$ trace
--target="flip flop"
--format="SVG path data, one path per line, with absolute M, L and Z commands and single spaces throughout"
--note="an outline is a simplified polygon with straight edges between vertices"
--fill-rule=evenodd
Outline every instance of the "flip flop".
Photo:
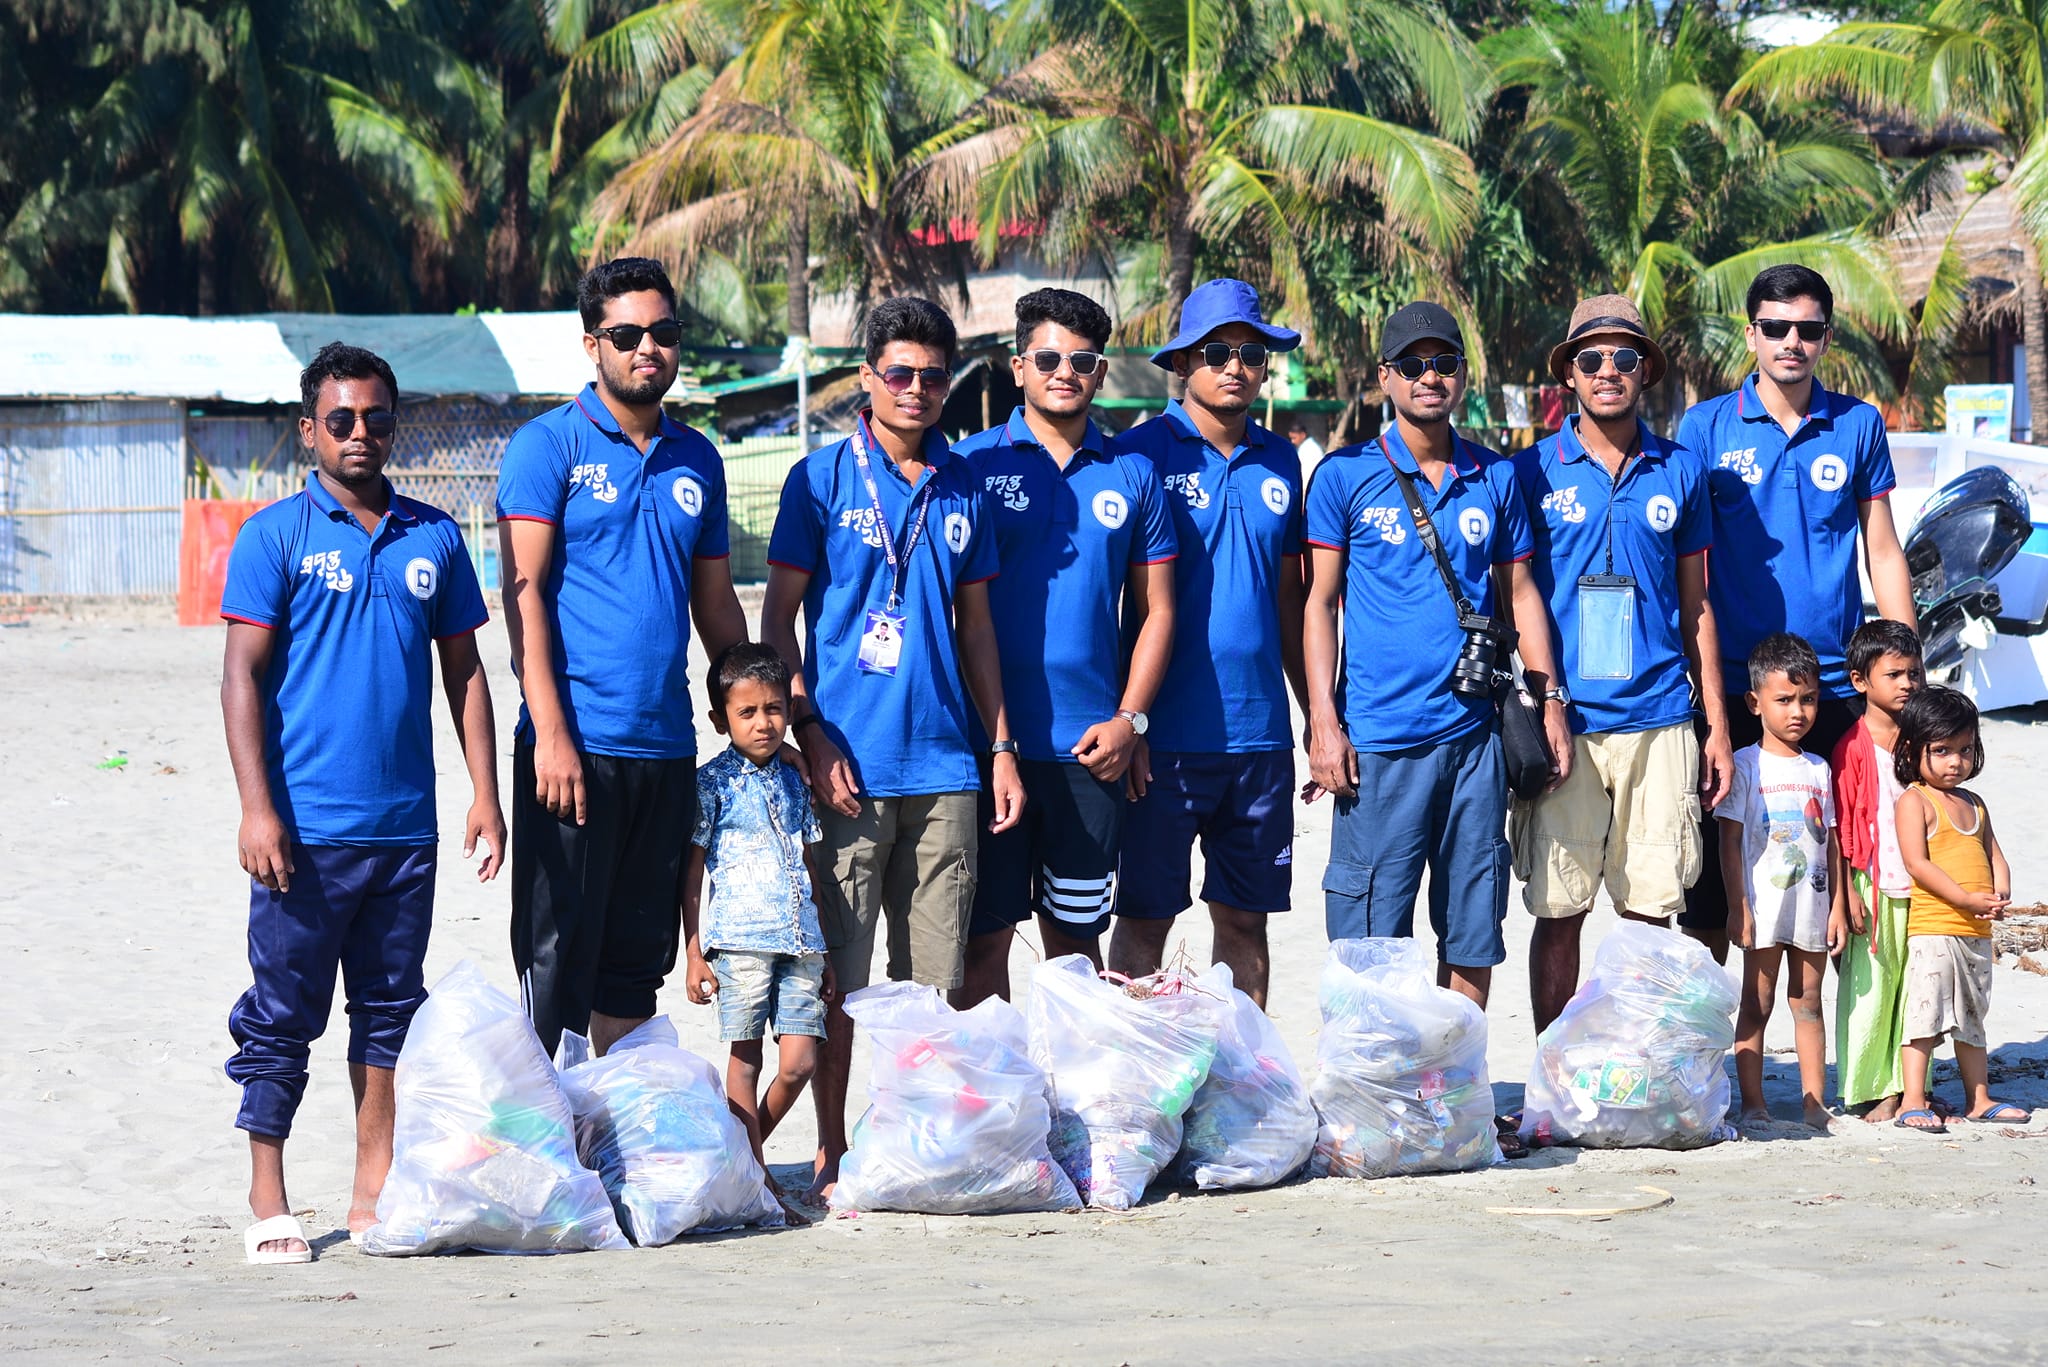
M 305 1229 L 297 1217 L 290 1214 L 281 1214 L 258 1221 L 244 1230 L 246 1260 L 251 1265 L 302 1264 L 313 1262 L 314 1256 Z M 292 1239 L 300 1241 L 305 1247 L 295 1250 L 262 1250 L 261 1244 Z
M 1497 1142 L 1503 1162 L 1514 1162 L 1530 1157 L 1530 1145 L 1519 1135 L 1520 1111 L 1513 1116 L 1496 1117 Z
M 1948 1133 L 1947 1127 L 1931 1109 L 1916 1109 L 1904 1112 L 1892 1122 L 1895 1127 L 1926 1134 L 1939 1135 Z M 1931 1124 L 1917 1124 L 1911 1123 L 1915 1117 L 1935 1122 Z
M 2032 1113 L 2012 1103 L 2002 1102 L 1995 1102 L 1991 1109 L 1982 1115 L 1973 1115 L 1965 1117 L 1973 1123 L 2013 1125 L 2025 1125 L 2031 1121 Z

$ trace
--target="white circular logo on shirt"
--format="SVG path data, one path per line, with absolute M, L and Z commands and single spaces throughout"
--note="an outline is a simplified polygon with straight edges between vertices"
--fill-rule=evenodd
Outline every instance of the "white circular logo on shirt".
M 415 558 L 408 562 L 404 571 L 404 581 L 407 588 L 415 597 L 423 601 L 431 599 L 437 586 L 437 569 L 429 559 Z
M 943 526 L 944 537 L 947 544 L 955 553 L 964 553 L 971 537 L 971 523 L 965 515 L 958 513 L 951 513 L 946 516 Z
M 1829 453 L 1817 456 L 1810 466 L 1810 476 L 1815 487 L 1825 492 L 1833 492 L 1842 488 L 1848 481 L 1849 472 L 1846 463 L 1837 455 Z
M 1653 529 L 1660 532 L 1667 531 L 1674 527 L 1678 516 L 1678 511 L 1674 500 L 1666 495 L 1658 494 L 1648 500 L 1645 511 L 1647 521 Z
M 1263 501 L 1272 512 L 1283 515 L 1288 511 L 1292 501 L 1291 492 L 1285 481 L 1276 477 L 1269 477 L 1262 483 L 1261 494 Z
M 678 505 L 687 516 L 696 517 L 701 513 L 703 504 L 703 491 L 701 485 L 694 479 L 686 474 L 677 478 L 673 486 L 673 495 Z
M 1103 526 L 1111 530 L 1119 529 L 1129 517 L 1129 507 L 1127 501 L 1122 495 L 1112 490 L 1102 490 L 1095 495 L 1091 505 L 1094 515 Z
M 1476 547 L 1482 545 L 1486 539 L 1490 530 L 1490 519 L 1484 510 L 1474 508 L 1465 510 L 1459 515 L 1458 526 L 1467 543 Z

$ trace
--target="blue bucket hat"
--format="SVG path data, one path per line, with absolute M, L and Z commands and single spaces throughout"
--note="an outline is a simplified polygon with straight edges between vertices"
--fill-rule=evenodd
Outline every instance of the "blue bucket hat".
M 1297 347 L 1301 337 L 1297 331 L 1264 322 L 1257 292 L 1250 284 L 1236 279 L 1220 278 L 1206 281 L 1192 290 L 1182 307 L 1178 333 L 1150 358 L 1154 365 L 1171 371 L 1173 354 L 1193 346 L 1218 328 L 1234 323 L 1247 324 L 1264 338 L 1273 351 L 1286 351 Z

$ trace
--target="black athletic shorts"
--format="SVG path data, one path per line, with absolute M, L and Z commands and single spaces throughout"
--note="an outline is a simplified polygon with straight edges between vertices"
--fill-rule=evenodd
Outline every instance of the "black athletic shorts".
M 1717 818 L 1709 811 L 1704 815 L 1701 876 L 1687 893 L 1685 906 L 1676 919 L 1679 926 L 1710 931 L 1725 930 L 1728 916 L 1727 896 L 1720 866 L 1720 835 Z M 1866 703 L 1860 694 L 1846 699 L 1822 696 L 1813 726 L 1802 740 L 1802 749 L 1828 762 L 1836 745 L 1861 717 Z M 1738 750 L 1762 741 L 1761 719 L 1750 712 L 1741 694 L 1727 698 L 1731 749 Z M 1697 728 L 1703 740 L 1704 725 Z
M 1000 835 L 986 829 L 994 814 L 986 760 L 980 797 L 979 864 L 969 935 L 980 935 L 1011 928 L 1038 913 L 1057 923 L 1067 935 L 1082 938 L 1102 933 L 1114 905 L 1114 886 L 1126 803 L 1122 782 L 1104 784 L 1079 763 L 1024 759 L 1019 762 L 1027 799 L 1020 823 Z
M 586 1033 L 592 1012 L 629 1019 L 653 1015 L 658 990 L 676 961 L 680 933 L 682 873 L 696 818 L 696 760 L 581 755 L 586 793 L 586 824 L 558 820 L 541 805 L 536 795 L 533 745 L 521 738 L 515 744 L 512 796 L 512 947 L 525 1008 L 550 1056 L 564 1030 Z

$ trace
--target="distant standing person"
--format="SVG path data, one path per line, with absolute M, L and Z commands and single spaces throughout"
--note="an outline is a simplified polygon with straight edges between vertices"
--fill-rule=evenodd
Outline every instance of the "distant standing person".
M 526 1009 L 550 1053 L 565 1029 L 587 1035 L 597 1055 L 648 1018 L 678 952 L 684 855 L 695 820 L 696 731 L 687 670 L 691 620 L 712 658 L 747 634 L 730 575 L 725 476 L 719 453 L 704 436 L 664 415 L 661 402 L 677 375 L 681 334 L 670 278 L 652 259 L 621 258 L 592 269 L 577 286 L 585 349 L 598 373 L 576 398 L 520 427 L 504 452 L 498 492 L 506 619 L 524 700 L 514 749 L 511 943 Z
M 1290 418 L 1286 430 L 1287 439 L 1294 445 L 1301 464 L 1303 478 L 1306 482 L 1312 474 L 1315 467 L 1325 456 L 1324 447 L 1311 435 L 1305 422 L 1299 416 Z
M 438 650 L 441 679 L 475 795 L 464 824 L 464 856 L 486 844 L 479 880 L 496 877 L 507 841 L 498 796 L 492 705 L 474 634 L 488 617 L 457 523 L 444 512 L 394 493 L 383 473 L 397 429 L 397 386 L 390 367 L 373 353 L 336 342 L 321 349 L 301 375 L 300 438 L 317 462 L 304 492 L 262 509 L 243 526 L 231 554 L 220 614 L 228 623 L 221 695 L 229 751 L 241 802 L 239 861 L 252 878 L 248 944 L 254 984 L 235 1004 L 228 1024 L 239 1049 L 226 1071 L 244 1090 L 236 1127 L 248 1132 L 252 1171 L 245 1253 L 250 1263 L 309 1263 L 312 1248 L 286 1194 L 281 1153 L 308 1080 L 309 1049 L 327 1027 L 338 969 L 349 1001 L 349 1068 L 356 1106 L 356 1168 L 347 1225 L 352 1236 L 368 1228 L 391 1161 L 394 1114 L 393 1070 L 411 1020 L 424 998 L 423 963 L 431 929 L 438 842 L 431 721 L 432 657 Z
M 1155 467 L 1137 454 L 1112 455 L 1088 411 L 1105 375 L 1111 319 L 1097 302 L 1071 290 L 1045 289 L 1024 295 L 1016 305 L 1017 352 L 1010 364 L 1025 399 L 1004 424 L 956 444 L 955 455 L 970 461 L 994 529 L 1001 572 L 988 589 L 1002 664 L 1004 698 L 1030 803 L 1019 827 L 983 836 L 964 980 L 954 1004 L 964 1010 L 993 994 L 1009 998 L 1008 959 L 1016 926 L 1036 916 L 1045 958 L 1080 953 L 1101 964 L 1100 934 L 1109 924 L 1126 807 L 1124 780 L 1164 674 L 1172 641 L 1174 532 Z M 1137 628 L 1126 669 L 1119 638 L 1121 609 Z
M 1113 455 L 1138 454 L 1155 468 L 1163 484 L 1178 547 L 1174 568 L 1175 628 L 1169 662 L 1126 782 L 1134 801 L 1127 818 L 1109 967 L 1134 976 L 1158 970 L 1175 917 L 1190 905 L 1191 849 L 1199 837 L 1206 866 L 1201 898 L 1208 903 L 1214 934 L 1211 959 L 1229 964 L 1238 987 L 1264 1006 L 1269 972 L 1267 917 L 1289 909 L 1293 842 L 1294 739 L 1288 703 L 1289 685 L 1301 697 L 1301 473 L 1295 448 L 1248 417 L 1268 374 L 1268 354 L 1298 346 L 1299 333 L 1264 321 L 1255 289 L 1243 281 L 1216 278 L 1196 287 L 1183 306 L 1178 332 L 1151 360 L 1182 378 L 1185 393 L 1159 417 L 1130 429 L 1110 444 Z
M 1816 754 L 1828 755 L 1862 709 L 1848 676 L 1844 649 L 1864 614 L 1856 560 L 1858 537 L 1880 616 L 1914 627 L 1917 623 L 1910 578 L 1888 500 L 1895 481 L 1882 415 L 1863 400 L 1826 390 L 1813 376 L 1832 339 L 1833 293 L 1823 277 L 1805 266 L 1783 265 L 1761 271 L 1748 288 L 1745 341 L 1758 366 L 1737 391 L 1695 405 L 1681 421 L 1678 442 L 1706 464 L 1714 526 L 1708 576 L 1727 693 L 1746 692 L 1748 653 L 1773 632 L 1792 632 L 1809 642 L 1821 664 L 1819 711 L 1803 743 Z M 1709 859 L 1678 922 L 1725 962 L 1727 897 L 1717 861 Z M 1731 744 L 1737 748 L 1760 741 L 1762 729 L 1747 709 L 1730 709 Z

